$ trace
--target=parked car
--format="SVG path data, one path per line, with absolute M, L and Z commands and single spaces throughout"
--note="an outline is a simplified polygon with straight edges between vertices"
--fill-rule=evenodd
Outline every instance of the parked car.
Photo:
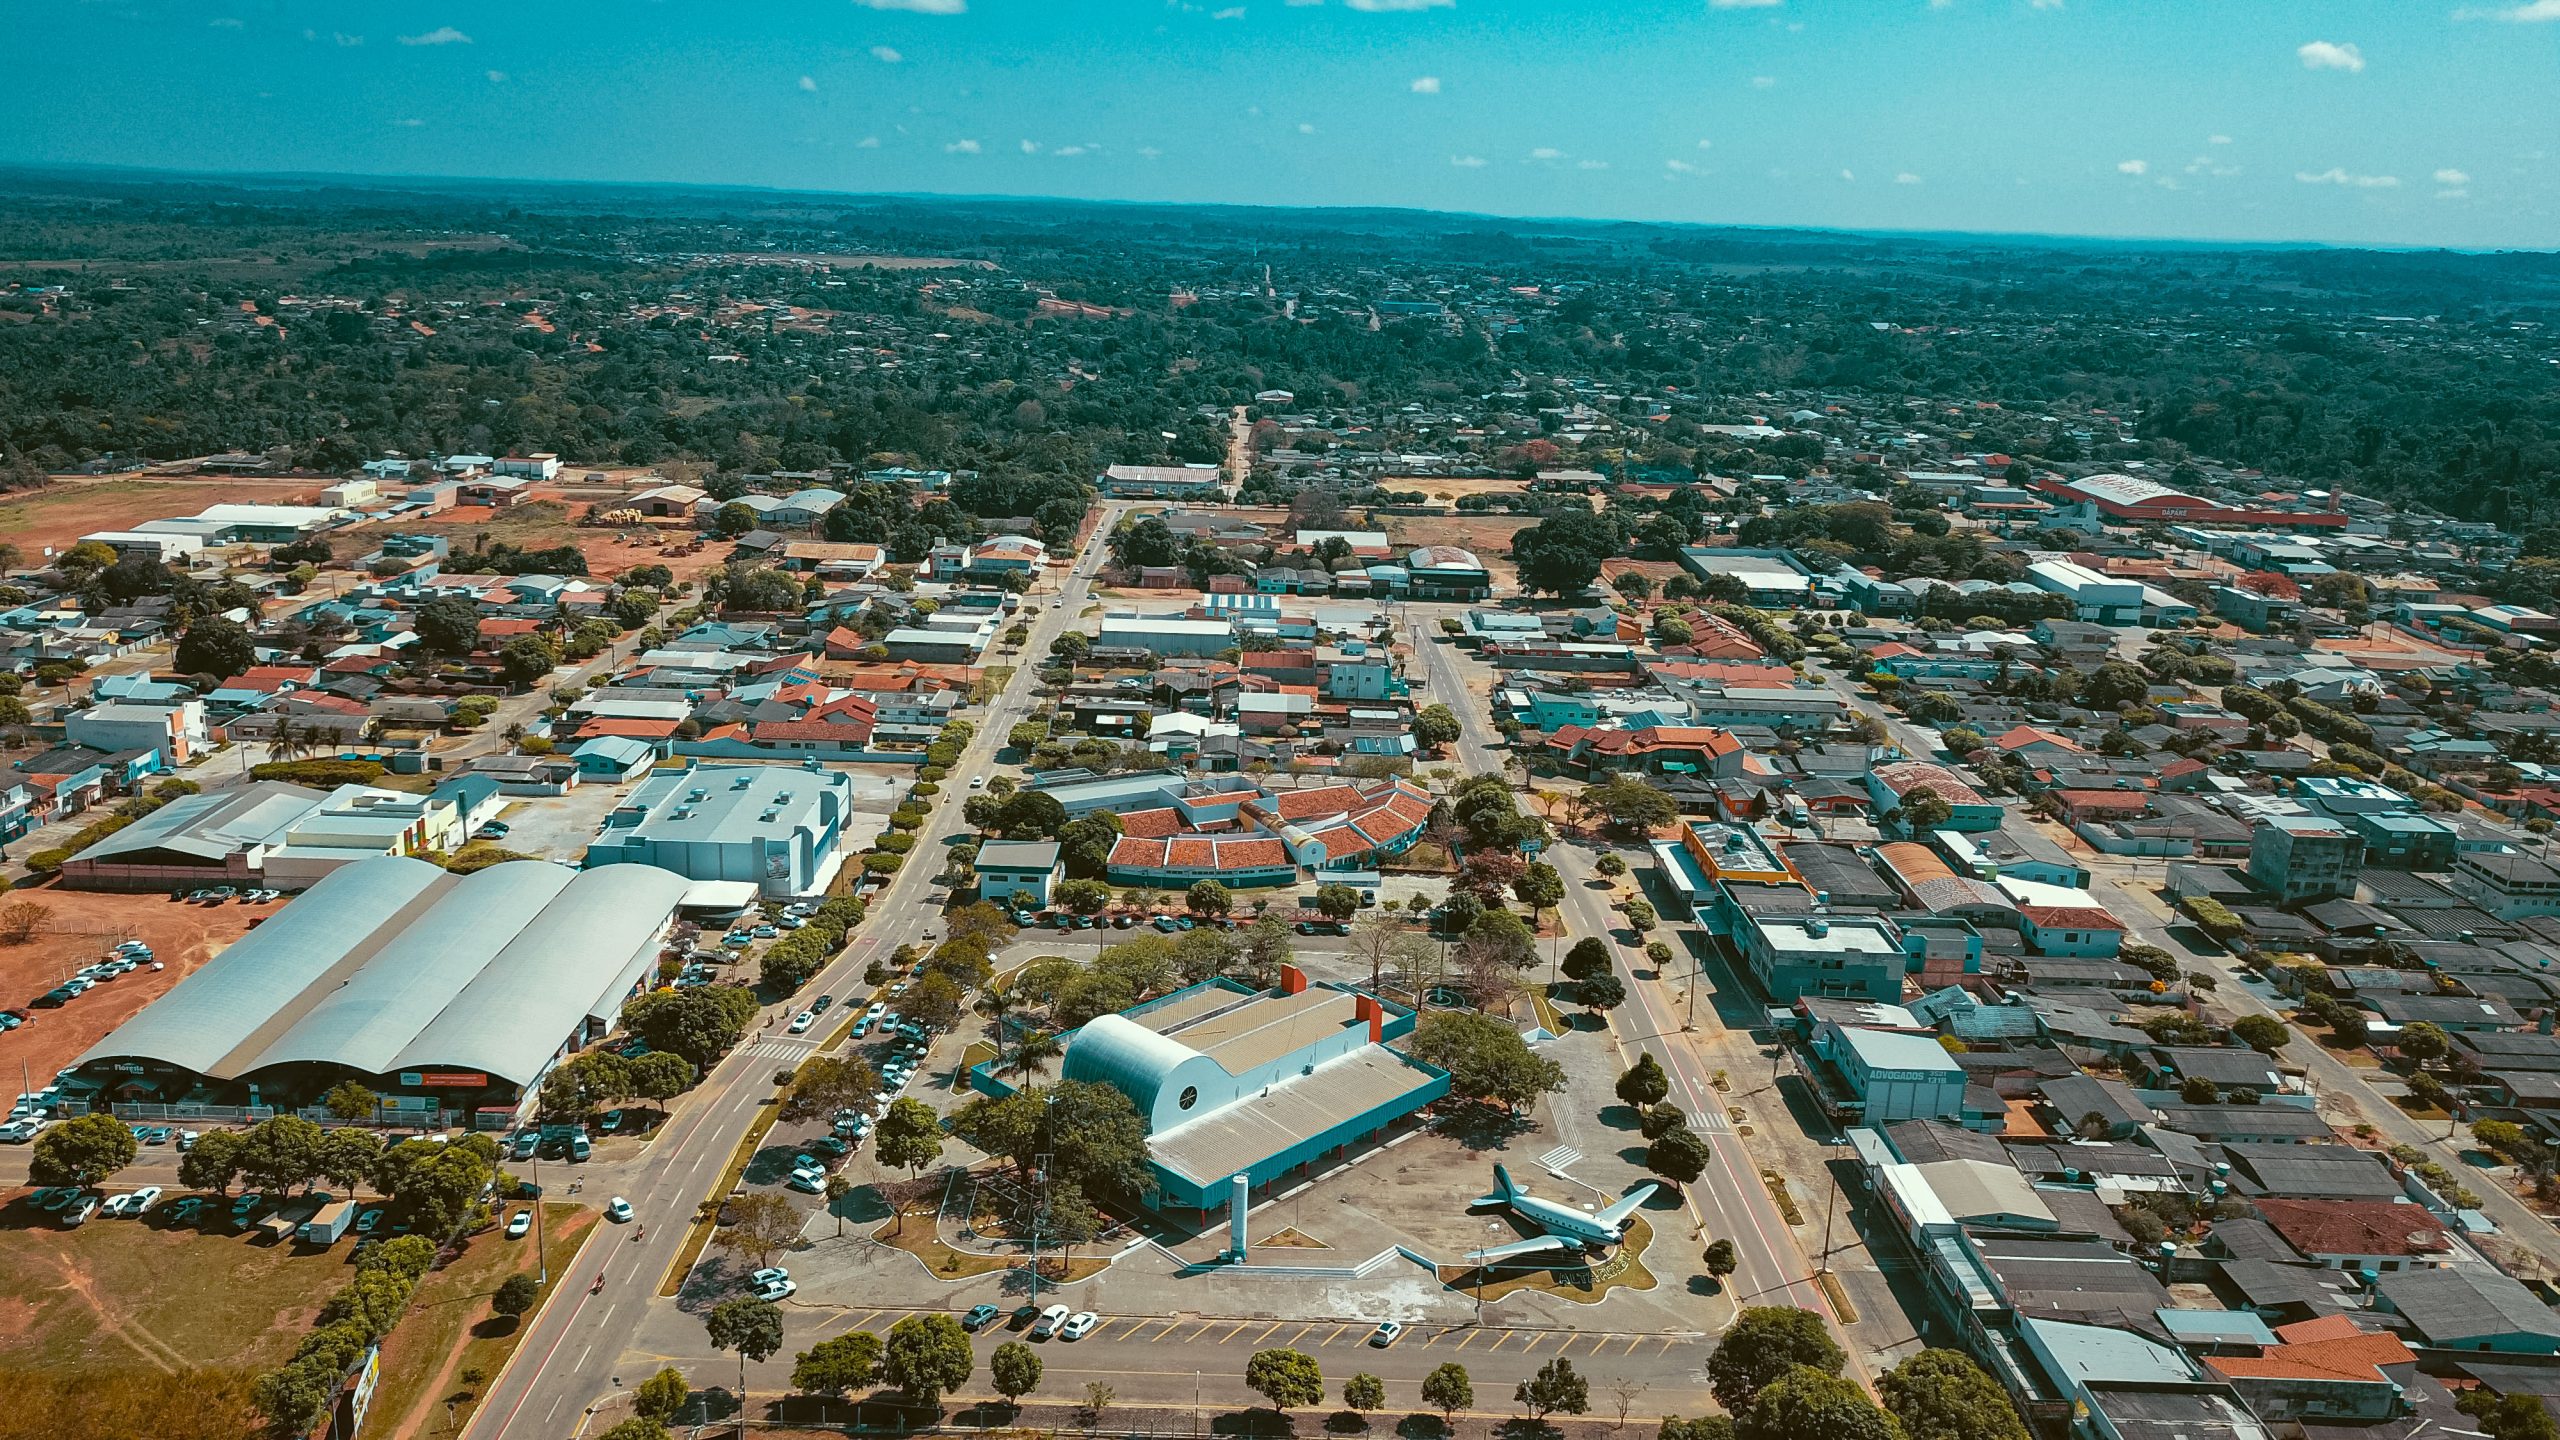
M 964 1332 L 975 1333 L 993 1322 L 1002 1313 L 996 1305 L 982 1303 L 975 1306 L 965 1314 L 961 1321 Z
M 796 1293 L 796 1283 L 786 1276 L 757 1285 L 752 1292 L 755 1299 L 768 1302 L 777 1302 Z
M 609 1134 L 619 1132 L 625 1121 L 625 1112 L 618 1108 L 605 1111 L 599 1118 L 597 1128 L 599 1132 Z
M 386 1213 L 383 1207 L 376 1206 L 366 1209 L 359 1214 L 355 1223 L 355 1230 L 360 1235 L 370 1235 L 382 1224 Z
M 786 1188 L 803 1193 L 820 1194 L 824 1192 L 825 1173 L 816 1167 L 795 1168 L 785 1183 Z
M 1071 1316 L 1059 1329 L 1059 1338 L 1065 1341 L 1077 1340 L 1092 1332 L 1098 1325 L 1100 1317 L 1093 1311 L 1082 1311 Z
M 1380 1323 L 1370 1335 L 1367 1342 L 1371 1346 L 1377 1348 L 1385 1348 L 1394 1344 L 1404 1331 L 1405 1327 L 1402 1322 L 1388 1320 Z
M 506 1228 L 505 1234 L 508 1239 L 523 1239 L 531 1228 L 533 1213 L 529 1207 L 515 1211 Z
M 1041 1311 L 1031 1330 L 1033 1339 L 1047 1339 L 1054 1335 L 1067 1320 L 1070 1314 L 1069 1308 L 1062 1304 L 1054 1304 Z

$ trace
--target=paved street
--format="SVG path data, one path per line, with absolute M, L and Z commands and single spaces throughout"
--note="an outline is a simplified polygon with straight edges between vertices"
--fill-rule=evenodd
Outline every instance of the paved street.
M 633 1203 L 635 1227 L 601 1226 L 573 1265 L 569 1285 L 539 1315 L 509 1369 L 492 1386 L 470 1429 L 479 1440 L 556 1436 L 572 1426 L 580 1409 L 612 1391 L 625 1348 L 645 1326 L 655 1335 L 690 1329 L 698 1358 L 710 1355 L 696 1320 L 656 1293 L 679 1252 L 695 1207 L 719 1178 L 736 1144 L 774 1093 L 773 1073 L 791 1060 L 765 1052 L 762 1038 L 739 1046 L 682 1102 L 667 1127 L 635 1163 L 585 1179 L 584 1199 L 619 1194 Z M 867 964 L 939 927 L 940 910 L 932 887 L 939 865 L 923 861 L 904 868 L 875 902 L 851 946 L 802 992 L 852 994 Z M 1036 592 L 1028 602 L 1043 605 L 1025 654 L 1036 658 L 1082 607 L 1115 517 L 1108 511 L 1056 592 Z M 987 773 L 1011 726 L 1027 712 L 1035 667 L 1024 664 L 1007 691 L 973 718 L 978 729 L 954 776 Z M 935 858 L 965 828 L 956 786 L 918 834 L 917 855 Z M 812 1338 L 795 1328 L 784 1356 Z M 717 1384 L 719 1370 L 704 1368 L 695 1379 Z M 589 1282 L 601 1273 L 602 1292 L 589 1294 Z

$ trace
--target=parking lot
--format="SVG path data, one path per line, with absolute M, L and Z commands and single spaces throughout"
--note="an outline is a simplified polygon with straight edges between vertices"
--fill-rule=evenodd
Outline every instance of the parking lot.
M 9 901 L 35 903 L 47 912 L 36 934 L 26 943 L 0 946 L 0 1006 L 20 1009 L 85 966 L 98 962 L 119 942 L 138 939 L 150 947 L 162 970 L 138 969 L 93 988 L 59 1008 L 27 1009 L 33 1023 L 0 1035 L 0 1068 L 23 1071 L 39 1087 L 94 1043 L 243 934 L 255 920 L 276 910 L 276 904 L 245 905 L 235 901 L 216 906 L 184 904 L 162 893 L 118 894 L 45 888 L 12 891 Z
M 634 788 L 635 783 L 583 783 L 563 796 L 513 796 L 499 819 L 509 832 L 503 837 L 484 836 L 490 842 L 526 855 L 557 860 L 578 860 L 599 830 L 606 815 Z

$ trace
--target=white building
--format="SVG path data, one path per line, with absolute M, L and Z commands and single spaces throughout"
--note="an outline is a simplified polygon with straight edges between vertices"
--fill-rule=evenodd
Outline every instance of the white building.
M 2072 618 L 2081 622 L 2115 625 L 2138 624 L 2142 618 L 2145 587 L 2137 581 L 2113 579 L 2068 560 L 2047 560 L 2029 565 L 2028 579 L 2039 588 L 2064 596 L 2073 604 Z

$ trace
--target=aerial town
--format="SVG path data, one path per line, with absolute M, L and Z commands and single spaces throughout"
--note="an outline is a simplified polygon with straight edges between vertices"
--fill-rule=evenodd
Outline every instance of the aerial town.
M 0 371 L 151 307 L 208 378 L 302 372 L 345 421 L 305 434 L 282 398 L 241 414 L 75 376 L 43 416 L 0 385 L 0 1055 L 22 1078 L 0 1141 L 0 1363 L 67 1415 L 85 1393 L 121 1418 L 53 1435 L 463 1435 L 482 1440 L 953 1430 L 1171 1434 L 1613 1435 L 1638 1422 L 1669 1440 L 2549 1440 L 2560 1381 L 2560 665 L 2560 536 L 2497 446 L 2284 463 L 2236 397 L 2004 389 L 1970 359 L 1903 384 L 1852 359 L 2031 347 L 2039 315 L 1819 290 L 1829 280 L 1621 277 L 1604 248 L 1373 261 L 1365 241 L 1308 239 L 1299 277 L 1191 237 L 1124 259 L 1033 260 L 907 216 L 904 254 L 780 227 L 765 251 L 706 219 L 636 221 L 610 283 L 486 260 L 567 245 L 571 203 L 450 273 L 393 252 L 268 283 L 100 263 L 0 290 Z M 2320 321 L 2336 345 L 2462 348 L 2509 371 L 2560 362 L 2537 325 L 2353 314 Z M 2253 319 L 2181 292 L 2172 305 L 2200 374 Z M 663 369 L 662 422 L 610 398 L 614 366 Z M 1830 379 L 1745 368 L 1787 344 L 1819 348 Z M 340 220 L 283 208 L 275 222 L 338 244 Z

